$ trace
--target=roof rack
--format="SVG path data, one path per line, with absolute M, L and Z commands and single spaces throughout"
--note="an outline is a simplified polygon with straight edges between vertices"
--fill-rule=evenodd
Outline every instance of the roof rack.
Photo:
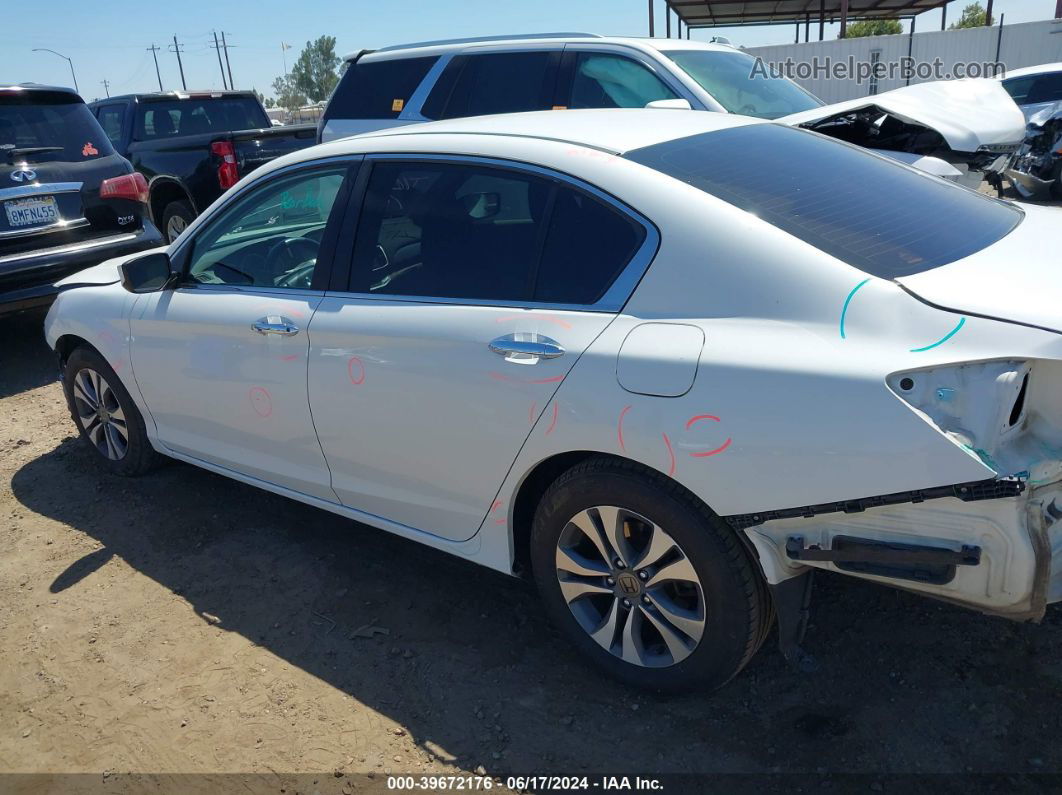
M 373 52 L 384 52 L 398 50 L 455 44 L 460 44 L 493 41 L 532 40 L 537 39 L 572 38 L 603 38 L 600 34 L 573 32 L 556 32 L 552 33 L 519 34 L 448 39 L 418 42 L 389 46 L 377 49 Z

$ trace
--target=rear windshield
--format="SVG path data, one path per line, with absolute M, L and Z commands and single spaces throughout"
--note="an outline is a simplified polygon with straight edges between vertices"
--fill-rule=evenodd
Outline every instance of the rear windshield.
M 773 73 L 768 77 L 766 65 L 747 53 L 703 50 L 676 50 L 663 52 L 689 75 L 729 112 L 762 118 L 773 119 L 821 106 L 822 102 L 786 77 Z
M 141 141 L 172 137 L 211 133 L 218 134 L 226 132 L 270 127 L 271 123 L 258 100 L 250 97 L 210 97 L 140 102 L 134 130 L 134 139 Z
M 405 58 L 366 62 L 360 61 L 352 63 L 345 72 L 326 109 L 325 119 L 390 119 L 397 118 L 438 57 Z
M 50 161 L 78 162 L 112 154 L 112 146 L 90 111 L 79 97 L 64 92 L 0 91 L 0 162 L 23 161 L 45 162 Z
M 700 189 L 750 213 L 829 254 L 876 277 L 890 279 L 929 270 L 973 254 L 1002 238 L 1019 224 L 1024 214 L 1010 205 L 819 134 L 775 124 L 754 124 L 674 140 L 628 152 L 626 157 Z

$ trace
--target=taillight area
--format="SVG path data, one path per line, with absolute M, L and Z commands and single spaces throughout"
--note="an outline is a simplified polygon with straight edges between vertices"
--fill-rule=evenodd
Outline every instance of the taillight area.
M 122 199 L 147 204 L 149 196 L 148 185 L 144 176 L 138 172 L 106 179 L 100 184 L 100 199 Z
M 225 140 L 211 143 L 211 152 L 220 158 L 221 162 L 218 167 L 217 174 L 219 185 L 224 190 L 230 188 L 238 182 L 239 176 L 233 144 Z

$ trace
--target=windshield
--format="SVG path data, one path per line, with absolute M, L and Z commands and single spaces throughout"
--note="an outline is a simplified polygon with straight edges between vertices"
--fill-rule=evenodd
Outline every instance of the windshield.
M 148 101 L 140 104 L 133 138 L 141 141 L 180 136 L 213 133 L 218 134 L 226 132 L 270 127 L 271 123 L 260 103 L 253 97 L 228 96 L 180 99 L 161 101 Z
M 1024 214 L 1013 206 L 822 135 L 777 124 L 760 123 L 677 139 L 628 152 L 625 157 L 686 183 L 750 213 L 829 254 L 878 278 L 891 279 L 925 271 L 964 258 L 1000 240 L 1020 223 Z
M 767 66 L 756 72 L 757 59 L 747 53 L 709 50 L 675 50 L 662 53 L 676 63 L 729 112 L 768 119 L 773 119 L 821 106 L 821 101 L 784 76 L 767 77 L 763 72 Z
M 33 91 L 0 91 L 0 161 L 12 160 L 80 162 L 114 153 L 110 143 L 87 107 L 78 96 L 65 92 Z

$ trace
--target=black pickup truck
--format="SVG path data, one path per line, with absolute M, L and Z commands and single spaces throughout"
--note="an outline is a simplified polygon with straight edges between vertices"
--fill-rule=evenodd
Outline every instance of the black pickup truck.
M 176 238 L 189 222 L 243 176 L 259 166 L 282 155 L 315 144 L 316 128 L 314 124 L 274 127 L 254 93 L 235 91 L 191 91 L 122 95 L 96 101 L 89 105 L 116 150 L 130 160 L 134 168 L 148 180 L 150 215 L 169 242 Z

